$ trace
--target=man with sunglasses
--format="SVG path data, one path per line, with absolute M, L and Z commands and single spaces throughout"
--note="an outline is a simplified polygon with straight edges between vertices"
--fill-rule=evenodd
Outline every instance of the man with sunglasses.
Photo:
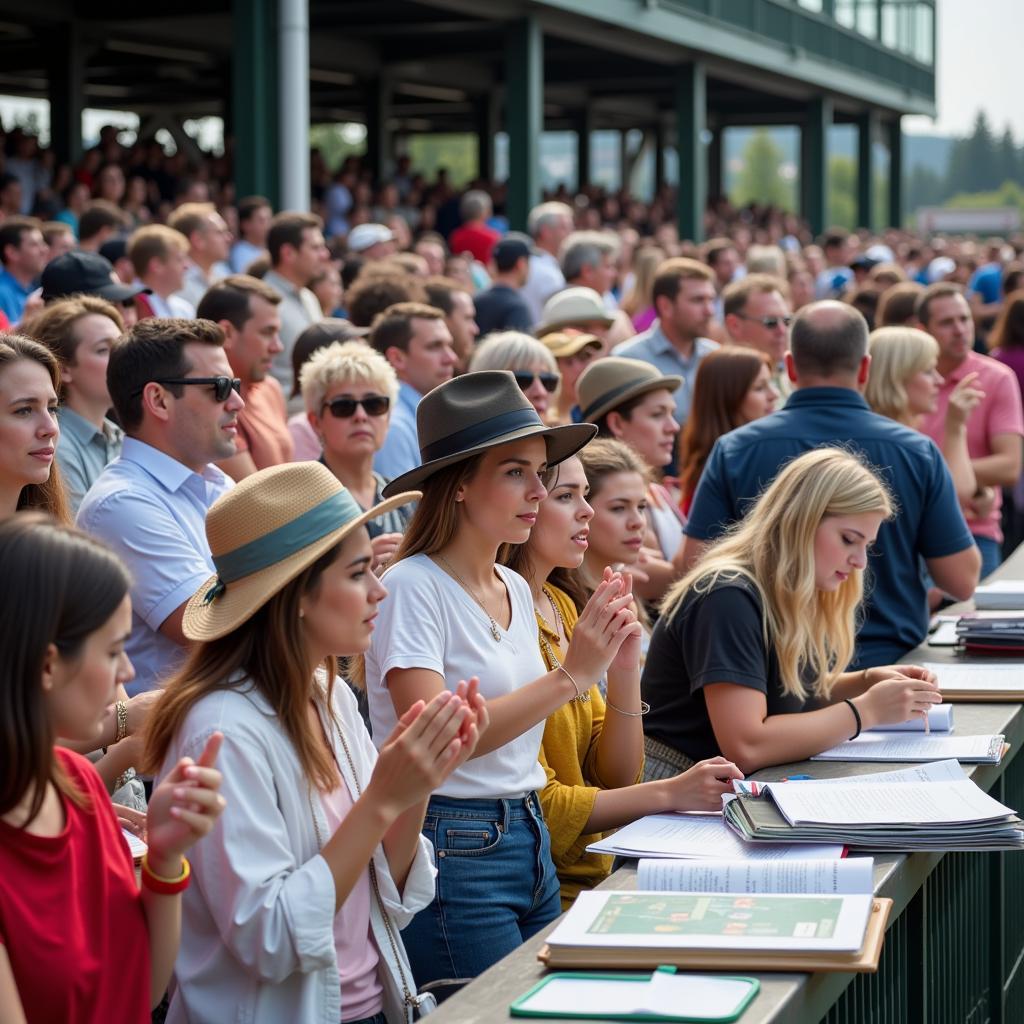
M 385 357 L 394 369 L 399 381 L 399 395 L 394 407 L 386 440 L 374 459 L 374 469 L 389 480 L 421 465 L 416 422 L 416 410 L 423 395 L 453 376 L 457 358 L 451 335 L 440 310 L 422 303 L 401 302 L 388 308 L 374 320 L 367 342 Z
M 271 372 L 275 356 L 283 350 L 280 334 L 279 293 L 257 277 L 241 274 L 227 277 L 215 283 L 201 298 L 196 316 L 218 323 L 225 335 L 224 350 L 233 374 L 241 380 L 245 408 L 239 413 L 235 455 L 219 463 L 221 469 L 237 481 L 261 469 L 291 461 L 294 456 L 294 443 L 287 425 L 287 405 L 281 386 Z
M 789 347 L 790 326 L 793 319 L 789 303 L 784 294 L 782 281 L 768 274 L 751 274 L 725 287 L 723 294 L 724 323 L 732 343 L 756 349 L 769 357 L 773 365 L 772 382 L 783 404 L 794 389 L 785 368 L 785 355 Z
M 244 408 L 240 380 L 234 377 L 223 348 L 224 334 L 219 326 L 207 320 L 150 318 L 140 321 L 113 346 L 107 368 L 108 389 L 125 437 L 121 457 L 108 464 L 83 499 L 77 518 L 78 526 L 103 540 L 125 561 L 131 573 L 132 629 L 125 648 L 136 670 L 131 694 L 160 686 L 183 662 L 186 644 L 181 625 L 184 607 L 191 595 L 214 571 L 205 529 L 206 510 L 234 484 L 214 463 L 235 454 L 238 413 Z

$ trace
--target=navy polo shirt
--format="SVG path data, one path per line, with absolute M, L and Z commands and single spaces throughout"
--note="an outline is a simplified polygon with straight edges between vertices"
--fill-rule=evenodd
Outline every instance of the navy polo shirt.
M 741 517 L 787 461 L 812 448 L 834 445 L 857 451 L 886 480 L 897 502 L 896 518 L 882 525 L 869 557 L 864 620 L 859 635 L 853 668 L 893 663 L 925 639 L 928 624 L 927 591 L 920 560 L 943 557 L 968 549 L 973 544 L 942 454 L 929 437 L 872 412 L 862 396 L 850 388 L 816 387 L 795 390 L 783 409 L 718 438 L 697 487 L 685 533 L 701 542 L 716 539 L 728 525 Z

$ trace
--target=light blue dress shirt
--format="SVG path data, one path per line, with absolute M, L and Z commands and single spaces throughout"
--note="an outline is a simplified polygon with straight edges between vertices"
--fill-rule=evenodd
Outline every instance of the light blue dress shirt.
M 616 356 L 641 360 L 652 365 L 665 375 L 681 375 L 684 381 L 675 392 L 676 418 L 681 427 L 686 423 L 691 405 L 694 380 L 699 363 L 707 355 L 719 347 L 718 343 L 706 338 L 696 338 L 690 358 L 684 358 L 661 330 L 660 320 L 656 320 L 648 330 L 616 346 L 611 353 Z
M 132 630 L 126 649 L 137 675 L 127 688 L 130 696 L 158 686 L 183 663 L 185 650 L 158 631 L 161 624 L 215 572 L 205 530 L 206 513 L 212 503 L 234 485 L 218 467 L 207 465 L 201 476 L 160 450 L 131 437 L 124 439 L 121 457 L 108 465 L 82 500 L 76 525 L 107 543 L 123 560 L 131 572 Z
M 409 384 L 400 380 L 397 402 L 393 411 L 384 444 L 374 457 L 374 469 L 389 481 L 421 465 L 420 451 L 417 432 L 416 411 L 422 395 Z
M 120 455 L 124 434 L 119 426 L 105 418 L 101 429 L 67 406 L 61 406 L 57 412 L 61 431 L 56 450 L 56 458 L 73 512 L 77 512 L 85 494 L 100 475 L 107 464 Z

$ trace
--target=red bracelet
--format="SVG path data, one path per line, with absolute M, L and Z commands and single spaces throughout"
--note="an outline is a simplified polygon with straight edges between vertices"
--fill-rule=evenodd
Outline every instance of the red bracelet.
M 191 875 L 191 868 L 187 858 L 182 857 L 183 865 L 182 873 L 176 878 L 168 879 L 153 872 L 149 866 L 148 853 L 142 857 L 141 868 L 141 877 L 142 885 L 153 893 L 163 895 L 175 895 L 181 893 L 189 886 Z

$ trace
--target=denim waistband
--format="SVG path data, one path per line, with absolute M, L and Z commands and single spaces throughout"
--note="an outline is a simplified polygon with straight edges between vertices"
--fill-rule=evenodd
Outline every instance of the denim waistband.
M 458 798 L 440 795 L 435 795 L 430 798 L 427 809 L 427 815 L 450 818 L 509 820 L 543 817 L 537 792 L 531 792 L 526 797 L 513 799 Z

